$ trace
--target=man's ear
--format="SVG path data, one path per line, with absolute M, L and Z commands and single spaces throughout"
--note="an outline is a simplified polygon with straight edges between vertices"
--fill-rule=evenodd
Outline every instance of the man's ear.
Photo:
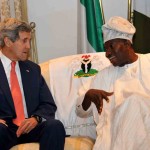
M 5 37 L 4 40 L 5 45 L 8 47 L 10 47 L 12 42 L 8 37 Z

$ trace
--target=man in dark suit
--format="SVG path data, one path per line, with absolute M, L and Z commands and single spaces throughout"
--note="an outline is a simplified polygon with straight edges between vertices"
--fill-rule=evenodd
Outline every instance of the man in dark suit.
M 54 102 L 53 98 L 43 77 L 42 78 L 40 67 L 36 64 L 28 60 L 27 60 L 30 48 L 31 34 L 31 27 L 26 23 L 13 18 L 3 20 L 5 21 L 0 24 L 0 45 L 1 49 L 0 70 L 0 150 L 9 150 L 13 146 L 20 143 L 33 142 L 40 142 L 40 150 L 63 150 L 65 141 L 65 131 L 63 126 L 61 122 L 54 119 L 55 115 L 55 112 L 57 108 Z M 11 73 L 12 68 L 11 64 L 14 63 L 15 65 L 15 73 L 17 77 L 17 81 L 16 82 Z M 17 88 L 12 90 L 12 87 L 18 82 L 19 91 Z M 15 100 L 19 97 L 18 90 L 20 93 L 20 100 L 16 104 Z M 15 91 L 17 96 L 14 96 L 13 90 Z

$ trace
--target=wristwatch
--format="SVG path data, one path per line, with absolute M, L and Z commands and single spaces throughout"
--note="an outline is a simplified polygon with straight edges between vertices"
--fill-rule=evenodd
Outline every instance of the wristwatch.
M 33 115 L 30 117 L 34 117 L 38 123 L 41 123 L 42 121 L 42 117 L 41 117 L 37 115 Z

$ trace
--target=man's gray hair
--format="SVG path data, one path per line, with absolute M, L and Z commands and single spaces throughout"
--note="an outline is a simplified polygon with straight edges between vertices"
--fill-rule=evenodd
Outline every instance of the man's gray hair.
M 18 38 L 19 40 L 19 32 L 31 32 L 32 28 L 31 27 L 28 23 L 21 21 L 15 18 L 6 18 L 8 19 L 4 19 L 4 21 L 0 23 L 0 47 L 4 47 L 5 46 L 4 39 L 6 37 L 7 37 L 13 42 L 15 42 Z

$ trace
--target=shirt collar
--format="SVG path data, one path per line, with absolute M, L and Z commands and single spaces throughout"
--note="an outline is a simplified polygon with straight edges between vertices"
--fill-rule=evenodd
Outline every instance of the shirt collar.
M 138 59 L 134 62 L 130 64 L 127 64 L 122 68 L 126 68 L 124 69 L 129 68 L 136 66 L 137 65 L 139 61 L 139 56 Z
M 4 67 L 5 68 L 7 68 L 5 69 L 9 68 L 12 61 L 1 52 L 0 56 L 2 63 Z M 16 65 L 18 65 L 18 62 L 16 62 Z

